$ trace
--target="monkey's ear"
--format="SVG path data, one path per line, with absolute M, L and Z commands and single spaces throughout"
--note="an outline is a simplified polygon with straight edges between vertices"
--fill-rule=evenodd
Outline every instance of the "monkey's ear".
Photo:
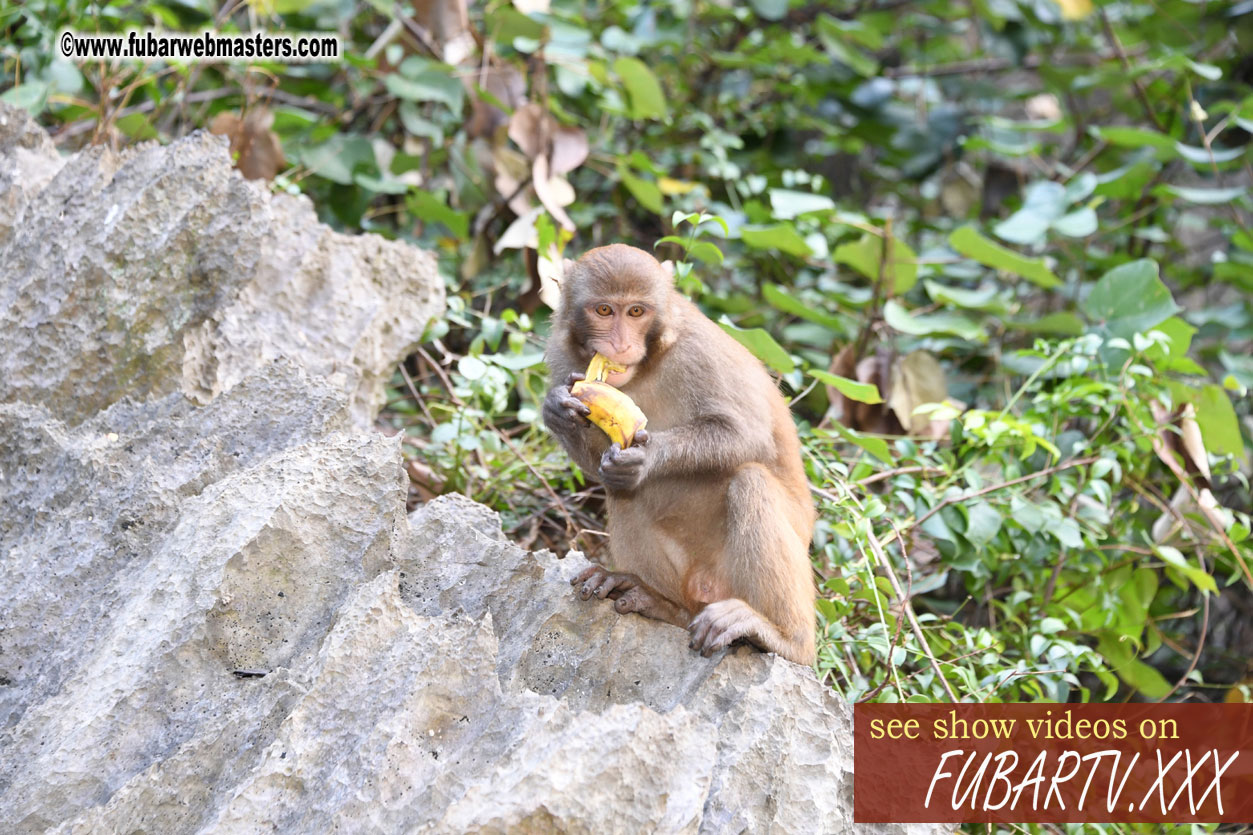
M 676 278 L 676 268 L 674 262 L 671 260 L 667 260 L 660 263 L 661 268 L 667 273 L 672 281 Z

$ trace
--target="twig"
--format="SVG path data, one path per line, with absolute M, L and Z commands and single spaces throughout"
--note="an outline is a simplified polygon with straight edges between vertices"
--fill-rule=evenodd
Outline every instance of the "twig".
M 1104 8 L 1098 6 L 1097 10 L 1106 36 L 1123 66 L 1147 118 L 1160 132 L 1165 130 L 1137 77 L 1133 73 L 1129 59 L 1114 31 Z
M 929 647 L 924 634 L 913 610 L 911 602 L 877 539 L 872 532 L 867 539 L 877 558 L 883 566 L 894 591 L 901 603 L 902 612 L 908 620 L 914 635 L 951 701 L 958 702 L 957 698 Z M 893 522 L 893 528 L 901 544 L 902 557 L 908 559 L 905 549 L 903 538 Z
M 921 466 L 908 466 L 872 474 L 858 481 L 860 485 L 867 485 L 902 475 L 921 473 L 929 475 L 942 475 L 947 473 L 944 468 Z
M 1006 58 L 974 59 L 949 63 L 930 68 L 912 66 L 884 68 L 881 73 L 888 78 L 929 77 L 1002 72 L 1037 69 L 1046 64 L 1045 56 L 1031 55 L 1020 61 Z M 1121 56 L 1114 54 L 1084 54 L 1069 56 L 1047 57 L 1048 66 L 1095 66 Z M 1145 50 L 1139 49 L 1131 53 L 1124 53 L 1132 57 L 1137 57 Z
M 1176 682 L 1168 693 L 1157 701 L 1164 702 L 1183 686 L 1198 664 L 1206 640 L 1210 610 L 1209 593 L 1202 591 L 1202 601 L 1203 609 L 1200 630 L 1196 647 L 1188 667 Z M 1205 569 L 1204 559 L 1198 554 L 1202 569 Z
M 967 493 L 957 497 L 944 499 L 914 522 L 910 527 L 917 527 L 945 507 L 959 501 L 963 501 L 1038 478 L 1048 476 L 1064 470 L 1093 463 L 1098 460 L 1100 456 L 1090 456 L 1076 459 L 1025 475 Z
M 412 379 L 402 361 L 397 365 L 404 379 L 413 399 L 422 411 L 428 423 L 433 426 L 436 422 L 426 405 L 424 399 L 420 396 Z
M 885 222 L 882 234 L 882 244 L 877 277 L 874 284 L 870 303 L 867 309 L 867 315 L 860 332 L 855 342 L 852 359 L 854 366 L 860 361 L 869 339 L 873 327 L 881 317 L 879 305 L 882 294 L 882 287 L 885 278 L 886 266 L 891 261 L 892 247 L 892 219 L 889 215 Z M 894 283 L 896 270 L 892 268 L 892 279 Z

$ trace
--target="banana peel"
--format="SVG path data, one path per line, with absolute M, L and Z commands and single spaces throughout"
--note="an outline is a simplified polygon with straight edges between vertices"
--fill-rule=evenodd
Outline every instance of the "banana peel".
M 597 352 L 593 357 L 588 367 L 585 380 L 575 382 L 571 387 L 571 394 L 589 408 L 588 419 L 606 433 L 611 441 L 624 449 L 632 445 L 637 432 L 646 428 L 647 418 L 630 397 L 605 381 L 610 374 L 627 370 Z

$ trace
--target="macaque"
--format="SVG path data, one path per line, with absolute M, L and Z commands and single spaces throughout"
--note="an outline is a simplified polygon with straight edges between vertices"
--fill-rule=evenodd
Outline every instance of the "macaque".
M 586 475 L 600 479 L 607 491 L 610 567 L 593 566 L 572 580 L 582 598 L 612 599 L 617 613 L 635 612 L 684 627 L 690 632 L 690 647 L 706 656 L 741 639 L 800 664 L 813 664 L 815 653 L 815 591 L 808 554 L 815 514 L 788 405 L 761 363 L 674 288 L 672 275 L 652 255 L 621 244 L 595 248 L 567 267 L 546 353 L 553 383 L 543 406 L 544 421 Z M 629 395 L 647 416 L 648 424 L 624 450 L 585 418 L 589 410 L 569 392 L 597 351 L 627 370 L 611 374 L 607 381 Z

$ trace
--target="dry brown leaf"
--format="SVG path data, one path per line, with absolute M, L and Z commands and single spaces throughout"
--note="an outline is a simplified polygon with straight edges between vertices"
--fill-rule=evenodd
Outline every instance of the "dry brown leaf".
M 412 19 L 440 50 L 442 61 L 455 66 L 459 65 L 475 52 L 476 45 L 471 29 L 465 0 L 416 0 Z
M 1195 416 L 1195 406 L 1189 402 L 1173 413 L 1157 401 L 1150 401 L 1150 410 L 1158 426 L 1152 441 L 1154 452 L 1183 481 L 1187 472 L 1201 478 L 1201 486 L 1206 486 L 1211 478 L 1207 454 Z M 1172 427 L 1178 427 L 1179 432 L 1173 431 Z M 1178 459 L 1184 461 L 1181 468 Z
M 573 201 L 573 191 L 564 180 L 549 177 L 548 159 L 543 154 L 534 160 L 532 167 L 532 185 L 540 201 L 555 221 L 565 229 L 572 232 L 576 230 L 576 226 L 566 213 L 563 207 Z M 564 205 L 561 201 L 568 196 L 569 200 Z
M 527 157 L 532 160 L 546 153 L 546 142 L 545 131 L 550 129 L 552 118 L 538 103 L 530 102 L 516 109 L 509 122 L 508 137 L 513 140 Z
M 852 426 L 860 431 L 878 434 L 895 434 L 904 431 L 883 403 L 869 404 L 860 401 L 849 399 L 848 410 L 853 421 Z M 892 352 L 888 348 L 882 347 L 873 354 L 858 361 L 855 367 L 852 378 L 862 383 L 873 385 L 879 390 L 881 398 L 888 388 Z
M 587 158 L 589 151 L 589 143 L 585 132 L 578 127 L 560 126 L 552 133 L 551 171 L 555 176 L 567 173 L 579 167 Z
M 564 276 L 564 262 L 554 245 L 549 245 L 550 254 L 546 256 L 541 253 L 538 263 L 538 273 L 540 281 L 539 292 L 540 300 L 554 311 L 560 303 L 561 289 L 561 283 Z
M 1056 96 L 1050 93 L 1041 93 L 1030 98 L 1026 101 L 1025 108 L 1026 115 L 1032 120 L 1056 121 L 1062 118 L 1062 113 L 1059 101 Z
M 1187 403 L 1184 408 L 1179 419 L 1181 446 L 1187 458 L 1201 475 L 1208 481 L 1211 477 L 1211 473 L 1208 461 L 1208 456 L 1196 418 L 1196 411 L 1193 403 Z
M 431 467 L 415 459 L 410 459 L 406 464 L 406 470 L 412 485 L 423 502 L 429 501 L 442 493 L 446 481 L 436 473 Z
M 506 249 L 523 249 L 529 247 L 533 249 L 538 246 L 538 236 L 535 225 L 537 219 L 543 208 L 535 207 L 517 217 L 496 241 L 493 247 L 494 253 L 498 255 Z
M 851 401 L 835 388 L 828 385 L 824 387 L 830 405 L 825 419 L 838 422 L 851 427 Z M 833 356 L 828 366 L 828 372 L 840 376 L 852 379 L 855 372 L 853 357 L 853 343 L 846 345 Z
M 509 206 L 518 216 L 526 213 L 531 207 L 528 190 L 519 188 L 530 175 L 530 164 L 525 156 L 510 148 L 502 145 L 496 147 L 492 153 L 492 166 L 495 172 L 494 184 L 498 194 L 509 199 Z
M 827 417 L 858 431 L 879 434 L 895 434 L 901 432 L 901 428 L 886 410 L 883 404 L 868 404 L 848 398 L 833 386 L 825 386 L 830 408 Z M 881 348 L 874 354 L 854 363 L 854 345 L 850 343 L 835 354 L 827 369 L 830 373 L 876 386 L 881 393 L 886 390 L 886 381 L 891 355 L 889 349 Z
M 459 273 L 462 279 L 467 281 L 479 275 L 487 266 L 490 262 L 490 255 L 486 237 L 481 233 L 476 235 L 470 253 L 462 262 Z
M 513 66 L 507 64 L 488 68 L 480 73 L 464 78 L 464 85 L 471 98 L 472 115 L 467 123 L 467 134 L 470 139 L 490 136 L 499 128 L 506 125 L 510 120 L 506 112 L 476 95 L 476 84 L 510 110 L 514 110 L 524 104 L 526 90 L 525 79 Z
M 273 115 L 266 107 L 255 107 L 250 109 L 242 119 L 233 112 L 224 111 L 216 115 L 210 125 L 210 131 L 215 134 L 227 136 L 230 141 L 230 149 L 236 167 L 245 178 L 271 180 L 286 165 L 279 138 L 271 129 L 274 119 Z
M 933 421 L 927 414 L 914 414 L 915 409 L 923 403 L 944 403 L 948 396 L 945 373 L 937 360 L 926 351 L 915 351 L 899 359 L 892 371 L 887 404 L 901 424 L 910 434 L 929 437 L 944 437 L 947 433 L 948 421 Z M 939 435 L 935 434 L 936 428 L 933 423 L 942 424 Z
M 939 559 L 941 555 L 937 546 L 933 540 L 922 533 L 915 527 L 909 534 L 909 547 L 907 551 L 910 562 L 915 568 L 920 568 L 935 562 Z

